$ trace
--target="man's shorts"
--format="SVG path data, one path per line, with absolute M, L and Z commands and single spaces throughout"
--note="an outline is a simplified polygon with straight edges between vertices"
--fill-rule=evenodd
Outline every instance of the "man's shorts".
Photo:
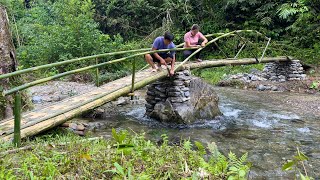
M 173 59 L 173 55 L 170 53 L 160 53 L 162 54 L 158 53 L 160 57 L 163 57 L 161 58 L 165 59 L 169 57 Z M 155 57 L 154 54 L 151 54 L 151 56 L 153 60 L 153 62 L 161 63 L 160 62 L 160 60 Z

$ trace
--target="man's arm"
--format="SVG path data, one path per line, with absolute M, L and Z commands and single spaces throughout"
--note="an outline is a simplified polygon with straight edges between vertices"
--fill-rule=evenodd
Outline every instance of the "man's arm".
M 174 67 L 176 59 L 176 55 L 174 53 L 173 58 L 173 59 L 171 63 L 171 70 L 174 70 Z
M 201 43 L 201 45 L 203 48 L 208 41 L 206 37 L 201 33 L 200 35 L 200 39 L 204 41 Z M 199 31 L 199 33 L 200 33 L 200 32 Z
M 198 45 L 192 45 L 191 46 L 190 41 L 185 41 L 186 45 L 186 47 L 198 47 Z

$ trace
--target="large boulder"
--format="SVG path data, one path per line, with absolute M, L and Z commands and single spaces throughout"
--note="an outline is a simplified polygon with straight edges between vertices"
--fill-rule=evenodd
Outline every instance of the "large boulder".
M 218 101 L 219 99 L 212 86 L 206 83 L 199 78 L 191 77 L 189 73 L 185 72 L 183 73 L 177 73 L 174 78 L 170 79 L 169 78 L 155 83 L 149 86 L 148 88 L 146 100 L 147 102 L 146 106 L 147 110 L 146 113 L 149 117 L 153 118 L 162 122 L 170 123 L 183 124 L 189 124 L 193 123 L 198 120 L 202 120 L 215 118 L 217 116 L 222 115 L 218 107 Z M 159 97 L 160 93 L 160 89 L 162 97 Z

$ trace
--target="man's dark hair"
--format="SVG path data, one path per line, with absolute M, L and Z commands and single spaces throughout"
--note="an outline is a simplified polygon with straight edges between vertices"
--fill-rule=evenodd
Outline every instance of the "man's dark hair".
M 174 37 L 174 35 L 173 35 L 169 32 L 165 32 L 164 35 L 164 39 L 166 39 L 170 41 L 173 41 Z
M 200 26 L 196 24 L 193 24 L 191 28 L 191 30 L 200 30 Z

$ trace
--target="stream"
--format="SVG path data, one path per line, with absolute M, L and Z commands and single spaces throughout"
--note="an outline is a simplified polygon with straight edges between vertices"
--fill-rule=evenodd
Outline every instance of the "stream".
M 320 116 L 317 116 L 319 112 L 311 113 L 301 112 L 287 104 L 282 104 L 280 100 L 285 98 L 294 99 L 297 94 L 283 93 L 275 93 L 248 91 L 226 88 L 222 88 L 214 87 L 220 99 L 219 106 L 223 116 L 211 120 L 207 120 L 206 123 L 197 123 L 187 126 L 175 126 L 158 123 L 157 121 L 144 117 L 145 109 L 143 103 L 135 103 L 118 107 L 117 112 L 104 119 L 98 120 L 109 124 L 106 128 L 95 131 L 95 135 L 110 135 L 112 128 L 132 130 L 136 132 L 145 132 L 148 138 L 156 140 L 160 138 L 161 134 L 166 134 L 172 139 L 188 138 L 205 143 L 214 142 L 218 145 L 219 150 L 226 155 L 230 150 L 239 156 L 248 151 L 248 161 L 252 162 L 253 166 L 249 175 L 250 179 L 292 179 L 293 175 L 287 172 L 281 170 L 282 165 L 296 154 L 297 147 L 310 158 L 306 166 L 308 172 L 312 177 L 319 178 L 320 174 L 318 168 L 320 165 Z M 143 98 L 143 92 L 140 98 Z

